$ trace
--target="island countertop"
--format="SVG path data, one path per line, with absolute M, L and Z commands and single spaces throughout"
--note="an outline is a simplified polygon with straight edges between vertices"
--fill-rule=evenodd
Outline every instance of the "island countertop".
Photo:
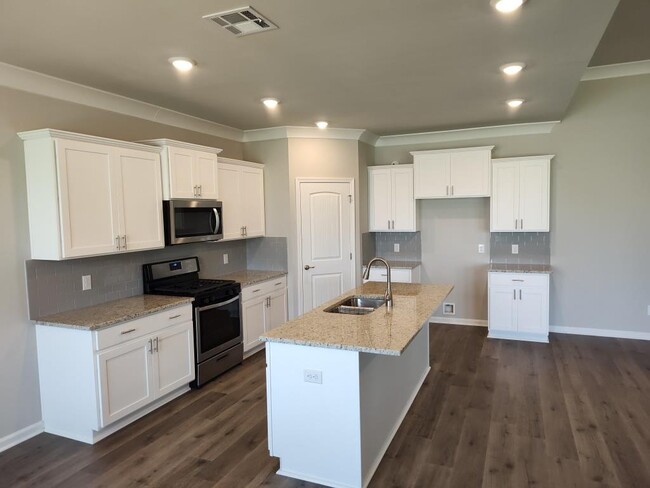
M 332 348 L 387 355 L 400 356 L 422 327 L 453 289 L 453 285 L 443 284 L 417 284 L 393 283 L 393 309 L 389 312 L 384 305 L 368 315 L 351 315 L 324 312 L 324 309 L 351 295 L 384 295 L 386 284 L 379 282 L 368 282 L 285 324 L 264 334 L 261 339 L 267 342 L 277 342 L 327 348 Z

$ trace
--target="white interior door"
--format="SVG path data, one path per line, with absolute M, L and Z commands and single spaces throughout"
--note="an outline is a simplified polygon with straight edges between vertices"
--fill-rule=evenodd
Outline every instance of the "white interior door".
M 302 308 L 303 314 L 354 287 L 353 262 L 352 258 L 354 235 L 353 205 L 352 200 L 353 182 L 300 182 L 299 187 L 299 206 L 298 210 L 300 223 L 302 287 Z

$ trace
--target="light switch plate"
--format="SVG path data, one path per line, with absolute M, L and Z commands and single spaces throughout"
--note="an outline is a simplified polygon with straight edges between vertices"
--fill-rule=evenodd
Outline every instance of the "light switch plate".
M 518 244 L 513 244 L 512 247 L 512 251 L 511 249 L 512 254 L 518 254 L 519 251 L 518 246 L 519 248 Z
M 311 383 L 322 384 L 322 371 L 318 370 L 304 370 L 304 381 L 307 382 Z
M 483 244 L 478 244 L 478 253 L 483 254 L 485 253 L 485 245 Z
M 91 275 L 83 275 L 82 278 L 82 291 L 92 290 L 92 284 Z
M 394 252 L 399 253 L 400 251 L 400 244 L 398 243 L 394 243 Z
M 229 264 L 229 255 L 226 253 L 224 253 L 223 256 L 223 264 Z

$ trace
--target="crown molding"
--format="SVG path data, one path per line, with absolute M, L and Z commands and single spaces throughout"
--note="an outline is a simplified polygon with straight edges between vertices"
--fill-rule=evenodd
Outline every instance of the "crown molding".
M 555 125 L 561 121 L 549 121 L 545 122 L 528 123 L 460 129 L 419 133 L 380 136 L 374 146 L 381 147 L 459 141 L 523 135 L 544 134 L 550 133 Z
M 134 142 L 111 139 L 103 137 L 85 134 L 71 132 L 48 128 L 20 132 L 17 134 L 22 140 L 27 141 L 48 138 L 64 139 L 118 147 L 131 149 L 155 153 L 161 153 L 162 147 L 147 144 L 143 141 Z
M 616 64 L 592 67 L 588 67 L 581 79 L 581 81 L 588 81 L 612 78 L 650 74 L 650 60 L 643 60 L 645 61 L 640 61 Z
M 243 131 L 238 129 L 168 109 L 155 105 L 126 97 L 55 77 L 8 64 L 0 62 L 0 86 L 100 109 L 105 110 L 154 122 L 240 142 L 243 140 Z
M 162 150 L 162 147 L 169 146 L 193 150 L 205 152 L 214 154 L 218 154 L 222 152 L 222 149 L 208 146 L 201 145 L 175 140 L 163 138 L 162 139 L 158 139 L 140 140 L 135 142 L 142 144 L 158 147 Z
M 445 153 L 445 154 L 457 152 L 461 152 L 465 153 L 473 151 L 490 151 L 496 146 L 492 145 L 487 146 L 465 147 L 461 148 L 441 149 L 432 150 L 412 151 L 409 154 L 414 155 L 421 155 L 434 154 Z
M 334 128 L 320 129 L 313 127 L 287 126 L 279 126 L 259 129 L 245 130 L 244 133 L 243 142 L 252 142 L 282 139 L 299 138 L 322 139 L 353 140 L 357 140 L 371 144 L 377 139 L 377 136 L 365 130 L 361 129 Z

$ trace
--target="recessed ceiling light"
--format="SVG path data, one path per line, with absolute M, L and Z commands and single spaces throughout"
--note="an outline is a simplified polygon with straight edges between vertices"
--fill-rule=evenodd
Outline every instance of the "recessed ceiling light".
M 326 129 L 328 126 L 328 122 L 326 121 L 318 121 L 317 123 L 316 121 L 316 126 L 320 129 Z
M 491 0 L 491 5 L 495 8 L 502 13 L 509 13 L 514 11 L 520 8 L 526 0 Z
M 196 64 L 196 62 L 189 58 L 181 57 L 173 57 L 169 58 L 169 62 L 179 71 L 188 71 L 192 69 Z
M 526 65 L 523 63 L 508 63 L 510 64 L 505 64 L 500 67 L 500 70 L 505 74 L 509 76 L 513 76 L 518 74 L 524 69 Z
M 512 108 L 516 108 L 520 106 L 524 103 L 524 100 L 522 99 L 511 99 L 506 101 L 507 105 Z
M 264 98 L 261 100 L 266 107 L 270 109 L 276 108 L 279 102 L 277 99 L 273 98 Z

